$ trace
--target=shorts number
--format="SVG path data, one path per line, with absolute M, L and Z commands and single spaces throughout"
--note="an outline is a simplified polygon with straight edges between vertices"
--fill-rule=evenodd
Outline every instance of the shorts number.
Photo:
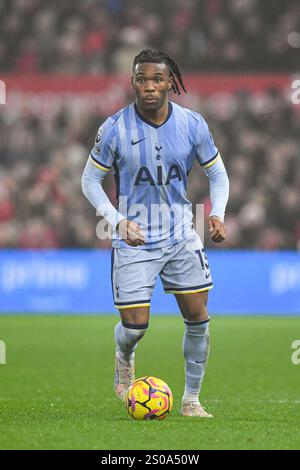
M 202 270 L 207 269 L 209 269 L 208 259 L 206 254 L 204 250 L 205 249 L 200 249 L 202 250 L 195 250 L 195 252 L 199 257 L 200 262 L 201 264 Z

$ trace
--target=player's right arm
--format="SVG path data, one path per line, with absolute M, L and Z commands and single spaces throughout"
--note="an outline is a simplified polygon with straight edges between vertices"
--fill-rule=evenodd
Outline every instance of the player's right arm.
M 95 140 L 95 144 L 90 154 L 83 173 L 81 181 L 82 189 L 83 193 L 101 216 L 116 230 L 118 231 L 122 239 L 131 246 L 136 246 L 144 243 L 144 239 L 139 226 L 135 222 L 127 220 L 112 204 L 103 189 L 102 185 L 104 177 L 109 171 L 113 165 L 115 154 L 115 138 L 110 117 L 99 129 Z

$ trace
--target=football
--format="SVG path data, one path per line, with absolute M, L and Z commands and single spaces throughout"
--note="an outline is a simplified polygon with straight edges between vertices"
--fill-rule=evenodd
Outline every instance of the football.
M 162 380 L 158 378 L 150 376 L 145 376 L 134 381 L 128 389 L 125 401 L 126 406 L 129 416 L 137 420 L 148 420 L 159 419 L 161 420 L 165 418 L 171 413 L 173 406 L 173 396 L 171 391 L 167 384 Z

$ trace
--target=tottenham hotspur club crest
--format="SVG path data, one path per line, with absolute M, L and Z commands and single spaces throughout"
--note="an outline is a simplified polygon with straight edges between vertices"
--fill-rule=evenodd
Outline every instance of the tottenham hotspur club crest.
M 159 154 L 159 152 L 162 148 L 162 146 L 158 146 L 156 143 L 155 148 L 157 152 L 156 159 L 159 160 L 163 157 Z
M 116 297 L 119 297 L 119 286 L 116 285 Z

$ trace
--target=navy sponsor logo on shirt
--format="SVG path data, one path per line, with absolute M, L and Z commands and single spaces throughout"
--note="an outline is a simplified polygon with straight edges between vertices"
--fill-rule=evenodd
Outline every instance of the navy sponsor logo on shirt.
M 169 168 L 165 181 L 163 181 L 163 175 L 162 171 L 163 167 L 158 165 L 157 168 L 156 181 L 153 177 L 147 167 L 141 167 L 138 172 L 135 180 L 134 185 L 138 185 L 143 182 L 148 182 L 151 186 L 160 185 L 168 185 L 172 179 L 178 179 L 178 181 L 182 181 L 183 177 L 179 166 L 175 164 Z

